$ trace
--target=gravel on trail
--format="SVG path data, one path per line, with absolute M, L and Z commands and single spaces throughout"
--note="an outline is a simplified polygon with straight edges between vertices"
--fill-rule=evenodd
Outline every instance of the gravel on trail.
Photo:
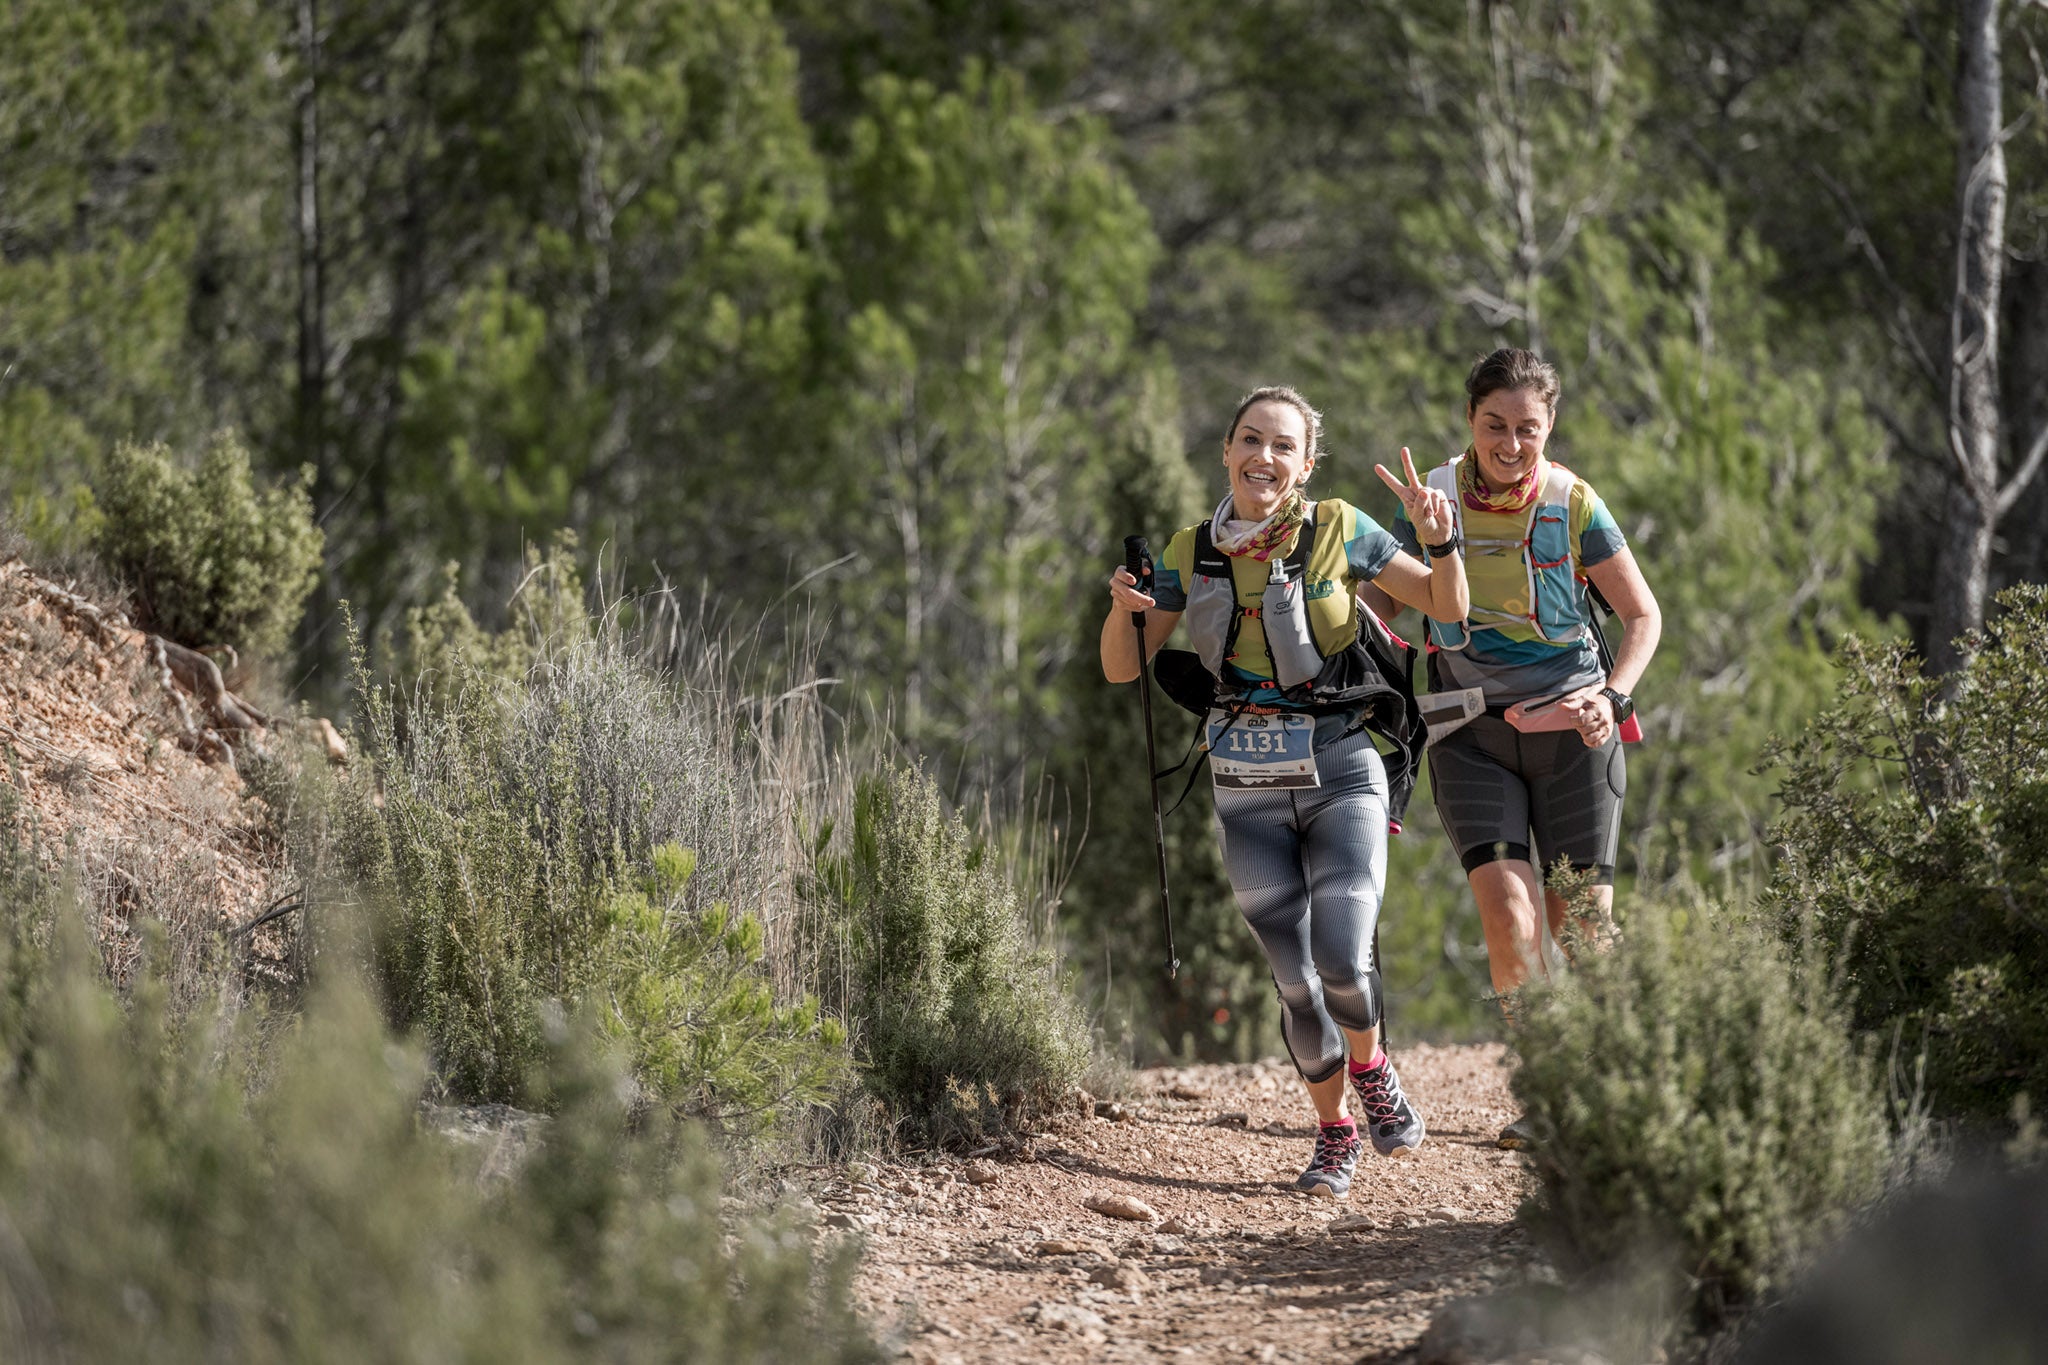
M 1313 1110 L 1285 1062 L 1159 1069 L 1138 1073 L 1134 1094 L 1114 1104 L 1082 1098 L 1011 1151 L 857 1166 L 817 1192 L 828 1236 L 861 1238 L 865 1255 L 856 1286 L 871 1323 L 902 1359 L 924 1365 L 1072 1361 L 1412 1361 L 1433 1313 L 1449 1301 L 1524 1280 L 1539 1262 L 1512 1218 L 1530 1183 L 1524 1159 L 1493 1144 L 1513 1113 L 1500 1046 L 1489 1045 L 1399 1048 L 1394 1058 L 1430 1132 L 1417 1154 L 1395 1160 L 1364 1153 L 1348 1200 L 1317 1199 L 1291 1189 L 1313 1146 Z

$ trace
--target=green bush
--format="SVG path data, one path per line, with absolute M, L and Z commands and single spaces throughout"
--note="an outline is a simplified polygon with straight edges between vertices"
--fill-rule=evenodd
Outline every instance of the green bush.
M 604 976 L 593 993 L 605 1033 L 626 1042 L 641 1078 L 689 1112 L 731 1129 L 764 1120 L 792 1098 L 824 1098 L 842 1079 L 847 1034 L 838 1020 L 822 1017 L 817 999 L 808 996 L 793 1006 L 779 1005 L 763 972 L 764 932 L 758 916 L 732 913 L 722 901 L 694 914 L 684 906 L 684 894 L 696 864 L 696 855 L 671 844 L 654 850 L 653 869 L 639 889 L 612 895 L 605 909 L 606 933 L 596 955 Z
M 1911 1052 L 1925 1048 L 1927 1093 L 1936 1113 L 1995 1121 L 2008 1116 L 2019 1094 L 2048 1095 L 2048 915 L 2048 590 L 2036 585 L 2010 589 L 1972 660 L 1952 679 L 1928 680 L 1902 645 L 1871 648 L 1853 640 L 1842 649 L 1838 704 L 1774 754 L 1783 774 L 1784 815 L 1775 830 L 1783 856 L 1769 896 L 1785 936 L 1846 985 L 1856 1026 Z
M 317 580 L 324 538 L 313 520 L 308 469 L 295 484 L 260 491 L 253 480 L 248 452 L 233 435 L 223 433 L 209 446 L 195 471 L 185 468 L 165 445 L 119 444 L 92 487 L 101 515 L 94 546 L 109 568 L 127 580 L 134 593 L 141 625 L 191 647 L 227 644 L 256 657 L 275 657 L 284 650 Z
M 847 937 L 846 1008 L 857 1026 L 870 1089 L 904 1133 L 943 1142 L 975 1136 L 1055 1100 L 1075 1083 L 1088 1061 L 1089 1036 L 1077 1007 L 1061 986 L 1051 954 L 1035 943 L 1014 889 L 987 848 L 972 840 L 960 818 L 945 809 L 933 781 L 920 771 L 901 768 L 862 780 L 855 794 L 850 849 L 821 859 L 820 888 L 836 907 L 832 918 Z
M 0 1015 L 0 1210 L 0 1357 L 31 1360 L 272 1361 L 877 1361 L 851 1307 L 846 1256 L 823 1258 L 785 1215 L 722 1217 L 718 1165 L 701 1141 L 657 1115 L 651 1124 L 628 1116 L 618 1073 L 565 1029 L 549 1045 L 540 1082 L 557 1108 L 534 1153 L 510 1176 L 484 1178 L 474 1157 L 424 1126 L 417 1101 L 425 1074 L 421 1057 L 385 1034 L 365 992 L 331 978 L 269 1044 L 247 1016 L 184 1032 L 170 1025 L 160 991 L 145 983 L 124 1008 L 101 983 L 75 917 L 33 972 L 11 957 L 5 996 L 26 1006 Z
M 1630 918 L 1625 941 L 1603 953 L 1582 953 L 1567 985 L 1531 997 L 1521 1012 L 1513 1090 L 1536 1128 L 1539 1190 L 1522 1215 L 1564 1268 L 1575 1274 L 1631 1275 L 1652 1266 L 1689 1299 L 1695 1321 L 1708 1328 L 1766 1295 L 1853 1210 L 1879 1193 L 1889 1160 L 1885 1118 L 1869 1069 L 1830 1003 L 1800 986 L 1775 941 L 1730 914 L 1640 906 Z
M 843 1029 L 767 957 L 762 917 L 727 907 L 759 905 L 775 832 L 751 814 L 753 776 L 735 720 L 712 696 L 679 687 L 642 663 L 624 640 L 576 611 L 573 630 L 551 624 L 486 638 L 445 602 L 438 616 L 445 638 L 415 646 L 420 684 L 398 699 L 362 679 L 369 749 L 383 791 L 382 839 L 355 871 L 390 907 L 376 944 L 376 972 L 399 1023 L 424 1033 L 443 1082 L 459 1098 L 530 1102 L 528 1079 L 543 1048 L 543 1012 L 550 1001 L 593 1011 L 628 1048 L 635 1074 L 648 1093 L 691 1115 L 750 1132 L 835 1091 L 850 1066 Z M 579 592 L 560 554 L 534 580 L 547 600 Z

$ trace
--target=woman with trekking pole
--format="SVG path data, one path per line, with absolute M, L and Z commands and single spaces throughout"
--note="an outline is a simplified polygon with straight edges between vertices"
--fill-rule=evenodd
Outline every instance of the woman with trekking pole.
M 1360 509 L 1335 498 L 1309 502 L 1304 492 L 1321 454 L 1321 415 L 1294 389 L 1268 386 L 1245 397 L 1229 425 L 1222 456 L 1229 489 L 1209 520 L 1176 533 L 1147 585 L 1122 566 L 1110 578 L 1111 607 L 1101 635 L 1102 669 L 1110 682 L 1132 681 L 1184 619 L 1212 701 L 1205 729 L 1225 868 L 1241 910 L 1266 954 L 1283 1006 L 1285 1040 L 1320 1121 L 1313 1156 L 1295 1186 L 1320 1197 L 1344 1197 L 1365 1140 L 1384 1156 L 1407 1156 L 1426 1132 L 1381 1044 L 1382 999 L 1374 933 L 1384 886 L 1390 791 L 1388 770 L 1367 729 L 1414 703 L 1359 651 L 1383 626 L 1361 607 L 1358 592 L 1369 583 L 1440 622 L 1462 621 L 1468 608 L 1462 561 L 1454 551 L 1455 513 L 1443 493 L 1425 487 L 1403 449 L 1404 478 L 1376 468 L 1437 558 L 1427 568 Z M 1367 1134 L 1347 1114 L 1347 1089 L 1357 1097 Z
M 1622 743 L 1639 737 L 1631 695 L 1660 640 L 1661 611 L 1617 525 L 1591 485 L 1544 453 L 1556 418 L 1559 382 L 1555 369 L 1527 349 L 1498 349 L 1477 362 L 1465 382 L 1471 445 L 1428 475 L 1425 485 L 1451 499 L 1470 584 L 1470 612 L 1459 622 L 1430 622 L 1429 678 L 1433 705 L 1462 692 L 1468 719 L 1444 735 L 1433 725 L 1429 767 L 1437 813 L 1463 864 L 1481 917 L 1494 993 L 1501 998 L 1545 971 L 1537 910 L 1541 867 L 1563 864 L 1592 878 L 1590 913 L 1575 927 L 1597 944 L 1611 930 L 1613 881 L 1627 768 Z M 1405 502 L 1392 530 L 1408 551 L 1431 559 L 1445 528 L 1408 517 Z M 1564 895 L 1544 887 L 1540 899 L 1552 937 L 1564 944 L 1571 909 Z M 1610 655 L 1593 610 L 1595 601 L 1621 618 L 1626 633 Z M 1519 1118 L 1499 1135 L 1502 1148 L 1527 1148 L 1534 1137 Z M 1367 587 L 1366 601 L 1391 615 L 1400 606 Z

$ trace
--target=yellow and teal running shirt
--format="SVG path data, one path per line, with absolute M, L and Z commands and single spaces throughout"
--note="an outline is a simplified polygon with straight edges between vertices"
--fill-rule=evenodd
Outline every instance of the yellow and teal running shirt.
M 1400 550 L 1394 536 L 1361 510 L 1333 497 L 1313 504 L 1317 532 L 1304 592 L 1312 607 L 1340 591 L 1350 598 L 1360 583 L 1372 581 Z M 1270 564 L 1245 557 L 1230 560 L 1240 617 L 1233 653 L 1224 661 L 1222 682 L 1241 691 L 1251 703 L 1288 706 L 1278 688 L 1260 617 Z M 1177 613 L 1186 610 L 1188 589 L 1192 582 L 1197 527 L 1187 527 L 1176 533 L 1155 567 L 1153 596 L 1160 610 Z M 1340 536 L 1341 555 L 1325 549 L 1333 530 Z M 1291 541 L 1279 551 L 1283 556 L 1294 549 Z
M 1597 650 L 1589 636 L 1560 645 L 1536 638 L 1533 629 L 1483 627 L 1471 630 L 1470 643 L 1462 650 L 1440 650 L 1432 657 L 1447 689 L 1481 688 L 1491 706 L 1552 696 L 1605 681 Z M 1570 496 L 1568 526 L 1575 578 L 1583 578 L 1586 570 L 1613 557 L 1627 545 L 1623 533 L 1602 500 L 1585 479 L 1576 479 Z M 1396 515 L 1391 531 L 1403 549 L 1419 557 L 1422 549 L 1413 526 L 1404 512 Z M 1504 609 L 1505 604 L 1480 602 L 1475 586 L 1474 605 Z

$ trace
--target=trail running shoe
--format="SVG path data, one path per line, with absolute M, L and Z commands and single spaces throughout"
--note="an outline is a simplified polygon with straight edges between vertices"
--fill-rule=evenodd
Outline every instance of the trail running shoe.
M 1421 1145 L 1426 1133 L 1424 1122 L 1404 1093 L 1389 1057 L 1377 1067 L 1363 1072 L 1350 1072 L 1352 1086 L 1359 1102 L 1360 1117 L 1378 1154 L 1385 1157 L 1407 1156 Z
M 1353 1173 L 1364 1142 L 1355 1125 L 1349 1126 L 1324 1125 L 1319 1127 L 1313 1157 L 1308 1167 L 1296 1180 L 1294 1187 L 1320 1198 L 1339 1199 L 1347 1196 Z
M 1497 1147 L 1505 1150 L 1522 1151 L 1532 1150 L 1536 1145 L 1534 1128 L 1526 1114 L 1514 1120 L 1501 1130 L 1496 1142 Z

